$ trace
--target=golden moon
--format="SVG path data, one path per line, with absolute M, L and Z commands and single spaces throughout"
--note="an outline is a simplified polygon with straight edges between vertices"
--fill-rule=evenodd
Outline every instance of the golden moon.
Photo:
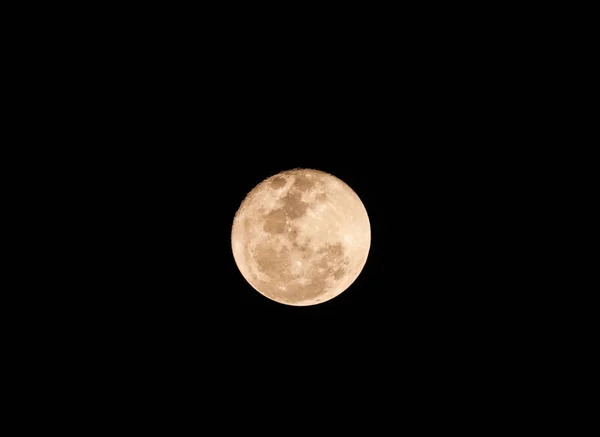
M 245 279 L 254 289 L 271 300 L 284 304 L 298 306 L 314 305 L 330 300 L 344 292 L 359 276 L 367 260 L 371 239 L 370 224 L 367 212 L 360 198 L 348 185 L 333 175 L 313 169 L 294 169 L 282 172 L 266 179 L 249 192 L 235 215 L 232 228 L 231 239 L 233 255 L 238 268 Z

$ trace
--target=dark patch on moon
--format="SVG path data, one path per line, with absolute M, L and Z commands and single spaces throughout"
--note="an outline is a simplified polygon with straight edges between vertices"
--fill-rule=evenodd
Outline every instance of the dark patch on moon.
M 292 279 L 290 272 L 291 262 L 288 249 L 284 247 L 279 251 L 273 248 L 271 242 L 267 241 L 264 241 L 257 246 L 254 257 L 260 271 L 274 280 L 278 283 L 281 283 Z
M 301 194 L 294 192 L 288 192 L 282 199 L 284 204 L 283 208 L 289 218 L 293 220 L 301 217 L 305 215 L 309 205 L 301 200 Z
M 319 250 L 318 253 L 325 255 L 322 257 L 333 261 L 342 257 L 344 253 L 343 246 L 340 242 L 335 244 L 329 244 Z
M 303 256 L 307 256 L 310 253 L 312 253 L 308 243 L 303 243 L 305 244 L 296 244 L 297 249 L 300 251 Z
M 271 188 L 276 189 L 282 188 L 286 183 L 286 181 L 284 178 L 280 177 L 276 177 L 272 179 L 270 183 Z
M 300 191 L 306 191 L 312 188 L 315 184 L 315 182 L 307 177 L 306 175 L 302 174 L 297 174 L 299 175 L 295 175 L 295 181 L 293 187 Z
M 324 193 L 319 193 L 315 196 L 315 200 L 320 203 L 326 202 L 328 198 L 326 194 Z
M 345 274 L 347 270 L 346 269 L 344 266 L 340 266 L 334 271 L 333 276 L 335 280 L 340 280 Z
M 263 228 L 265 232 L 275 234 L 283 233 L 286 228 L 286 216 L 285 212 L 281 209 L 276 209 L 267 214 L 264 218 L 264 223 Z

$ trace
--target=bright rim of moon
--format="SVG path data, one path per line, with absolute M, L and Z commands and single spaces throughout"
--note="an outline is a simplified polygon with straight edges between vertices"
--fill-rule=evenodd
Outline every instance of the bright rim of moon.
M 345 183 L 331 174 L 311 169 L 294 169 L 279 173 L 263 181 L 246 196 L 235 216 L 232 229 L 232 248 L 235 261 L 242 275 L 252 287 L 265 296 L 279 303 L 297 306 L 315 305 L 329 300 L 339 295 L 353 283 L 362 271 L 369 253 L 371 236 L 368 214 L 358 195 Z

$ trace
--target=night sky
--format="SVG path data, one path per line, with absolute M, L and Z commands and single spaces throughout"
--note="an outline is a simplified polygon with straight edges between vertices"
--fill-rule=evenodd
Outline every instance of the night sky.
M 353 89 L 353 77 L 344 77 L 332 66 L 328 73 L 290 83 L 296 76 L 236 81 L 227 76 L 206 80 L 204 100 L 200 85 L 189 91 L 198 103 L 184 96 L 171 102 L 166 95 L 129 121 L 127 134 L 144 133 L 127 148 L 115 147 L 105 179 L 118 194 L 112 201 L 115 212 L 110 221 L 126 239 L 118 245 L 119 273 L 126 274 L 126 282 L 118 283 L 124 307 L 157 331 L 180 332 L 187 339 L 199 330 L 221 336 L 249 335 L 255 342 L 277 342 L 287 329 L 307 339 L 306 330 L 319 329 L 340 340 L 351 341 L 347 332 L 395 341 L 464 332 L 483 320 L 489 320 L 490 292 L 481 291 L 497 287 L 497 276 L 485 276 L 493 263 L 483 254 L 492 239 L 501 238 L 502 228 L 487 226 L 489 219 L 500 214 L 489 201 L 497 188 L 491 177 L 497 170 L 495 149 L 498 139 L 490 137 L 487 148 L 479 147 L 486 120 L 471 107 L 438 92 L 440 86 L 416 69 L 405 73 L 403 81 L 364 78 L 360 87 Z M 315 306 L 298 308 L 275 303 L 256 292 L 243 278 L 236 265 L 231 251 L 230 234 L 234 215 L 247 193 L 265 178 L 291 168 L 312 168 L 328 172 L 346 182 L 360 197 L 369 215 L 372 237 L 369 255 L 364 269 L 352 286 L 335 299 Z
M 481 406 L 479 393 L 497 393 L 484 384 L 508 386 L 544 327 L 535 325 L 529 314 L 538 312 L 536 297 L 523 297 L 539 284 L 519 280 L 532 263 L 537 224 L 527 212 L 539 197 L 544 181 L 534 180 L 527 192 L 518 180 L 540 166 L 538 151 L 525 155 L 524 145 L 538 141 L 535 132 L 524 138 L 519 129 L 533 118 L 526 93 L 539 78 L 526 76 L 526 63 L 540 43 L 525 47 L 521 58 L 505 43 L 514 26 L 504 21 L 486 37 L 487 17 L 470 18 L 471 10 L 459 12 L 469 26 L 451 20 L 441 6 L 427 5 L 419 20 L 407 12 L 381 11 L 364 21 L 361 6 L 356 19 L 345 19 L 338 9 L 314 28 L 312 17 L 287 33 L 288 17 L 264 10 L 269 26 L 250 20 L 238 6 L 229 5 L 219 20 L 208 13 L 177 11 L 171 20 L 163 19 L 163 6 L 155 10 L 156 20 L 142 17 L 151 7 L 137 7 L 130 16 L 112 11 L 87 40 L 77 32 L 65 32 L 65 44 L 49 45 L 48 59 L 31 70 L 50 77 L 42 86 L 52 95 L 28 106 L 59 117 L 30 130 L 43 133 L 42 151 L 25 150 L 42 163 L 48 155 L 66 168 L 47 166 L 62 188 L 46 187 L 50 206 L 38 212 L 42 222 L 58 219 L 66 231 L 49 221 L 48 233 L 58 242 L 44 245 L 49 257 L 62 263 L 45 277 L 39 307 L 50 321 L 34 335 L 51 349 L 34 363 L 56 362 L 67 375 L 79 371 L 82 391 L 96 395 L 82 381 L 106 389 L 109 407 L 121 399 L 125 413 L 135 402 L 181 403 L 202 426 L 204 404 L 216 407 L 219 430 L 229 423 L 244 426 L 231 404 L 260 406 L 259 422 L 281 406 L 276 416 L 291 421 L 277 430 L 286 433 L 306 416 L 353 424 L 355 413 L 330 414 L 331 398 L 342 398 L 358 412 L 377 399 L 395 411 L 380 409 L 396 427 L 406 410 L 395 406 L 398 399 L 427 415 L 426 402 L 441 399 L 451 406 L 470 382 L 473 404 Z M 322 304 L 302 308 L 275 303 L 254 290 L 238 270 L 231 250 L 231 229 L 235 213 L 248 192 L 267 177 L 292 168 L 312 168 L 336 175 L 357 193 L 368 212 L 371 228 L 370 253 L 361 274 L 344 293 Z M 293 411 L 283 399 L 298 400 L 303 406 Z M 263 403 L 263 389 L 275 387 Z M 81 40 L 78 49 L 63 48 Z M 58 249 L 69 252 L 63 260 Z
M 493 178 L 507 150 L 500 119 L 482 108 L 505 91 L 499 86 L 487 86 L 484 75 L 467 75 L 469 59 L 445 46 L 444 38 L 434 41 L 425 37 L 404 40 L 401 49 L 388 44 L 366 44 L 358 37 L 336 46 L 335 39 L 311 52 L 300 38 L 264 50 L 242 39 L 219 38 L 219 44 L 208 44 L 194 57 L 188 55 L 191 45 L 147 45 L 151 52 L 123 50 L 123 74 L 109 76 L 96 91 L 109 104 L 101 125 L 87 131 L 102 145 L 101 159 L 108 163 L 100 185 L 114 190 L 108 224 L 126 238 L 115 247 L 121 273 L 128 273 L 123 299 L 127 308 L 148 307 L 140 316 L 193 326 L 210 319 L 228 329 L 245 331 L 274 318 L 301 330 L 304 324 L 338 324 L 386 336 L 409 329 L 423 333 L 461 327 L 467 317 L 486 317 L 486 307 L 468 311 L 490 285 L 481 273 L 490 268 L 482 251 L 489 248 L 491 239 L 502 238 L 502 228 L 485 225 L 490 218 L 503 214 L 489 201 L 505 180 Z M 234 214 L 247 193 L 262 180 L 281 171 L 300 167 L 313 168 L 334 174 L 358 193 L 370 216 L 372 239 L 368 261 L 355 283 L 339 297 L 314 307 L 296 308 L 274 303 L 253 290 L 238 271 L 231 251 L 230 234 Z M 153 69 L 144 68 L 159 57 L 164 61 Z M 381 37 L 390 30 L 380 29 Z
M 258 50 L 236 39 L 225 50 L 210 46 L 191 58 L 184 46 L 172 46 L 122 58 L 133 67 L 121 75 L 108 76 L 95 90 L 102 116 L 79 124 L 99 147 L 91 163 L 100 170 L 95 182 L 98 197 L 93 232 L 101 259 L 88 279 L 98 291 L 78 317 L 95 321 L 95 334 L 131 357 L 157 352 L 164 360 L 171 355 L 179 365 L 217 368 L 225 364 L 269 361 L 284 376 L 286 369 L 279 361 L 304 363 L 301 367 L 319 372 L 352 363 L 356 373 L 364 360 L 371 360 L 378 366 L 395 366 L 406 359 L 412 369 L 425 369 L 455 358 L 485 354 L 520 315 L 504 320 L 505 308 L 520 308 L 515 286 L 504 273 L 517 267 L 501 248 L 510 241 L 510 226 L 518 217 L 508 215 L 502 191 L 511 184 L 512 172 L 502 164 L 515 155 L 501 116 L 501 105 L 489 105 L 507 92 L 505 88 L 487 83 L 484 74 L 468 75 L 467 58 L 451 57 L 440 39 L 426 52 L 407 42 L 400 51 L 381 45 L 361 45 L 360 39 L 338 50 L 329 45 L 316 52 L 304 52 L 300 41 L 282 51 Z M 231 249 L 231 228 L 235 213 L 248 192 L 267 177 L 292 168 L 311 168 L 328 172 L 344 181 L 359 195 L 367 210 L 371 226 L 371 247 L 365 267 L 354 283 L 338 297 L 316 306 L 294 307 L 270 301 L 252 288 L 237 269 Z M 152 69 L 144 67 L 158 58 L 170 60 Z M 82 174 L 92 167 L 80 165 Z
M 167 147 L 148 148 L 126 167 L 137 169 L 126 193 L 122 191 L 114 224 L 119 230 L 114 259 L 107 259 L 107 282 L 101 294 L 99 336 L 110 343 L 111 353 L 137 361 L 150 359 L 187 381 L 194 374 L 194 384 L 205 384 L 213 375 L 226 370 L 228 380 L 258 390 L 267 386 L 296 387 L 308 378 L 319 377 L 344 385 L 349 377 L 354 387 L 384 386 L 404 375 L 413 386 L 421 381 L 455 381 L 454 372 L 469 372 L 478 360 L 487 360 L 515 321 L 514 292 L 506 283 L 496 259 L 489 255 L 489 244 L 499 238 L 499 229 L 490 226 L 486 219 L 492 211 L 481 198 L 487 188 L 474 184 L 465 152 L 444 143 L 442 133 L 431 133 L 426 125 L 407 123 L 401 112 L 395 123 L 382 126 L 378 112 L 331 116 L 324 125 L 317 107 L 303 106 L 303 113 L 258 116 L 248 113 L 247 123 L 236 124 L 238 117 L 214 128 L 209 142 L 200 131 L 189 130 L 190 140 Z M 248 192 L 267 177 L 291 168 L 312 168 L 328 172 L 346 182 L 362 199 L 371 223 L 371 246 L 366 265 L 356 281 L 338 297 L 319 305 L 296 307 L 275 303 L 254 290 L 238 271 L 231 249 L 231 228 L 235 213 Z M 513 313 L 504 321 L 506 307 L 511 305 Z

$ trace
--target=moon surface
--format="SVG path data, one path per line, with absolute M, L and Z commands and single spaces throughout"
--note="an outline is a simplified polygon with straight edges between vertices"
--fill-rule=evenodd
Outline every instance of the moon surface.
M 234 218 L 231 237 L 232 249 L 236 264 L 246 281 L 256 290 L 271 300 L 287 305 L 304 306 L 319 304 L 338 296 L 354 282 L 361 272 L 367 260 L 371 240 L 370 223 L 366 209 L 357 194 L 345 183 L 331 174 L 312 169 L 293 169 L 276 174 L 257 185 L 244 199 Z

